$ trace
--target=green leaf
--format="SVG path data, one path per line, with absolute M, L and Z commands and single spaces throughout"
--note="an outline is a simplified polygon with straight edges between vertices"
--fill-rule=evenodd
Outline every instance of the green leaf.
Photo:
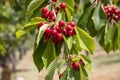
M 42 3 L 46 0 L 32 0 L 28 6 L 27 9 L 27 13 L 33 13 L 33 11 L 39 7 L 41 4 L 42 6 Z
M 71 53 L 78 53 L 82 50 L 80 41 L 80 37 L 78 32 L 76 28 L 75 27 L 76 34 L 77 35 L 73 36 L 73 44 L 72 48 Z
M 5 44 L 2 38 L 0 38 L 0 52 L 3 56 L 7 53 L 6 52 Z
M 103 27 L 106 23 L 107 21 L 106 20 L 106 16 L 101 6 L 101 3 L 99 3 L 95 9 L 94 13 L 93 14 L 92 19 L 94 23 L 95 27 L 96 30 L 100 30 L 102 26 Z
M 56 58 L 56 54 L 54 45 L 52 41 L 48 41 L 50 42 L 48 43 L 44 52 L 42 56 L 42 59 L 45 67 L 47 68 L 52 61 Z
M 58 73 L 60 73 L 60 71 L 65 63 L 66 63 L 65 60 L 62 60 L 62 61 L 58 63 L 57 68 Z
M 57 66 L 57 64 L 58 58 L 55 58 L 50 64 L 47 69 L 47 77 L 46 75 L 45 80 L 53 80 L 54 73 Z
M 73 20 L 72 19 L 71 13 L 69 9 L 67 8 L 65 9 L 67 20 L 69 21 Z
M 92 61 L 91 60 L 88 56 L 81 54 L 80 55 L 80 56 L 85 64 L 86 68 L 89 70 L 91 70 L 91 65 Z
M 69 79 L 72 80 L 80 80 L 80 71 L 78 70 L 73 69 L 75 68 L 70 68 L 69 75 Z
M 40 44 L 37 48 L 36 45 L 37 45 L 35 41 L 34 50 L 33 57 L 34 63 L 39 71 L 44 67 L 43 61 L 42 60 L 42 56 L 44 52 L 45 48 L 46 47 L 44 42 L 43 39 L 40 41 Z
M 113 38 L 114 39 L 115 28 L 116 27 L 112 26 L 107 30 L 107 32 L 104 37 L 104 41 L 105 45 L 107 45 L 112 42 Z
M 72 46 L 73 42 L 73 37 L 72 36 L 67 38 L 67 37 L 64 36 L 63 38 L 69 50 L 71 51 Z
M 83 13 L 79 19 L 77 23 L 77 26 L 81 27 L 81 28 L 86 30 L 87 25 L 90 18 L 91 12 L 92 11 L 90 7 L 90 5 L 86 5 L 84 8 L 84 12 Z
M 88 75 L 85 69 L 81 64 L 80 66 L 80 80 L 88 80 Z
M 62 21 L 62 15 L 59 11 L 56 17 L 56 23 L 58 23 L 61 19 Z
M 92 63 L 91 59 L 87 56 L 82 54 L 80 54 L 81 57 L 85 63 L 90 64 Z
M 40 17 L 34 17 L 36 18 L 32 18 L 28 23 L 26 23 L 25 27 L 28 27 L 37 25 L 41 22 L 45 22 L 45 19 L 44 19 Z
M 68 72 L 69 68 L 67 68 L 63 73 L 60 79 L 61 80 L 68 80 Z
M 26 35 L 26 31 L 24 30 L 18 30 L 16 33 L 16 35 L 17 39 L 18 39 L 24 35 L 25 33 Z
M 39 32 L 37 38 L 37 42 L 36 40 L 38 46 L 39 44 L 39 43 L 44 34 L 44 33 L 48 26 L 48 24 L 44 24 L 44 25 L 40 27 Z
M 95 48 L 94 43 L 94 39 L 90 36 L 89 35 L 88 33 L 87 33 L 83 30 L 79 28 L 77 28 L 77 29 L 79 36 L 80 40 L 80 44 L 81 48 L 85 49 L 86 50 L 90 53 L 93 54 Z

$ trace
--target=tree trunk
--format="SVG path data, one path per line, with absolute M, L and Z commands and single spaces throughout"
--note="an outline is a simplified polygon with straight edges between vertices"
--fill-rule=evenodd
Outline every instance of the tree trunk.
M 2 80 L 11 80 L 11 73 L 9 68 L 7 67 L 5 68 L 3 68 L 2 73 Z

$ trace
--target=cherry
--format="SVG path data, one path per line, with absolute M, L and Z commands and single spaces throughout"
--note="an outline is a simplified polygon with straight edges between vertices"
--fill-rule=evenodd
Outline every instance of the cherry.
M 67 25 L 66 28 L 67 31 L 70 31 L 74 28 L 69 25 Z
M 61 9 L 65 9 L 66 7 L 66 3 L 62 2 L 60 5 L 60 7 Z
M 58 32 L 60 32 L 60 28 L 57 24 L 55 27 L 55 30 Z
M 63 30 L 62 28 L 62 33 L 65 35 L 67 35 L 67 32 L 65 28 Z
M 65 26 L 65 23 L 62 19 L 61 21 L 60 19 L 59 24 L 60 27 Z
M 49 17 L 53 17 L 54 15 L 54 11 L 50 11 L 49 13 Z
M 76 35 L 76 32 L 74 28 L 72 31 L 72 35 Z
M 67 35 L 68 33 L 68 36 L 72 36 L 73 34 L 73 32 L 72 31 L 68 31 Z
M 68 24 L 72 27 L 75 27 L 75 22 L 72 21 Z
M 85 64 L 81 58 L 79 61 L 79 62 L 81 65 L 85 66 Z
M 77 62 L 73 62 L 72 65 L 73 68 L 77 70 L 79 70 L 79 63 Z
M 53 2 L 57 2 L 57 0 L 52 0 Z
M 45 13 L 43 13 L 42 16 L 44 18 L 48 18 L 49 13 L 47 12 Z
M 114 15 L 114 20 L 118 20 L 119 18 L 120 17 L 116 15 L 115 17 Z
M 51 34 L 47 34 L 45 37 L 46 42 L 48 42 L 50 40 L 51 36 Z
M 38 29 L 46 23 L 44 22 L 40 22 L 38 25 Z
M 51 34 L 52 32 L 52 30 L 48 27 L 45 32 L 45 35 Z
M 58 33 L 54 28 L 52 31 L 52 35 L 56 36 Z
M 57 33 L 56 38 L 57 36 L 57 38 L 60 43 L 63 37 L 61 33 Z
M 42 11 L 43 14 L 48 12 L 48 10 L 45 6 L 44 8 L 43 6 Z
M 50 19 L 48 20 L 55 21 L 55 16 L 53 16 L 48 18 Z
M 60 73 L 59 76 L 59 80 L 61 78 L 63 73 Z

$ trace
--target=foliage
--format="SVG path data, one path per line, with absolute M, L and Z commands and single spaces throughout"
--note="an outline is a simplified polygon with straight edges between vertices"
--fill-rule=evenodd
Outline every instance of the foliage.
M 119 49 L 120 49 L 120 24 L 119 20 L 120 18 L 120 14 L 118 10 L 120 1 L 118 0 L 89 0 L 79 0 L 81 1 L 75 0 L 31 0 L 33 1 L 30 0 L 26 1 L 26 12 L 27 22 L 24 28 L 24 29 L 18 31 L 16 35 L 18 38 L 23 35 L 27 32 L 29 32 L 36 35 L 34 46 L 34 51 L 33 56 L 34 62 L 40 72 L 44 67 L 48 70 L 45 80 L 53 80 L 53 76 L 56 69 L 58 70 L 58 74 L 60 74 L 61 68 L 65 66 L 65 70 L 59 78 L 61 79 L 59 80 L 88 80 L 88 76 L 86 68 L 87 69 L 91 70 L 91 61 L 89 57 L 80 53 L 82 50 L 86 50 L 88 52 L 93 55 L 94 51 L 94 39 L 91 37 L 96 37 L 100 44 L 105 50 L 106 52 L 115 51 Z M 71 27 L 73 24 L 72 25 L 69 23 L 75 20 L 77 24 L 71 30 L 75 32 L 70 33 Z M 58 25 L 60 29 L 60 31 L 56 32 L 54 30 Z M 58 62 L 58 58 L 62 55 L 62 60 Z M 65 29 L 68 30 L 67 35 L 66 33 L 61 30 Z M 115 7 L 115 11 L 111 11 L 112 7 L 113 9 Z M 108 8 L 109 6 L 108 10 L 105 10 L 106 5 Z M 59 33 L 59 38 L 56 34 L 58 35 Z

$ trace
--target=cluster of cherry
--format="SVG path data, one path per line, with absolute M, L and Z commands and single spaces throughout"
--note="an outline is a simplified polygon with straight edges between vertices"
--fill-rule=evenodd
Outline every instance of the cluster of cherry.
M 71 67 L 76 70 L 80 70 L 80 66 L 81 64 L 84 68 L 85 64 L 81 58 L 77 58 L 79 59 L 77 61 L 73 61 L 74 57 L 71 55 L 69 55 L 67 59 L 68 59 L 68 63 L 70 67 L 71 65 Z M 59 80 L 61 78 L 63 73 L 60 73 L 59 76 Z
M 49 8 L 45 7 L 44 6 L 41 10 L 43 19 L 44 18 L 47 19 L 47 20 L 50 24 L 47 28 L 44 34 L 45 35 L 45 39 L 47 43 L 52 37 L 52 39 L 54 43 L 55 44 L 60 43 L 62 41 L 63 37 L 63 35 L 66 36 L 72 36 L 76 34 L 74 27 L 75 27 L 75 22 L 71 21 L 70 22 L 66 22 L 62 20 L 61 20 L 57 23 L 53 22 L 56 20 L 56 16 L 60 8 L 64 10 L 65 10 L 66 6 L 66 3 L 62 2 L 61 1 L 59 8 L 58 6 L 54 9 L 56 10 L 49 11 Z M 40 22 L 38 25 L 38 29 L 42 26 L 48 22 Z M 57 0 L 52 0 L 54 4 L 55 2 L 56 4 Z
M 112 20 L 116 21 L 120 20 L 120 10 L 118 9 L 113 5 L 107 5 L 109 6 L 104 6 L 103 8 L 106 14 L 107 14 L 107 18 L 109 22 L 114 21 Z

